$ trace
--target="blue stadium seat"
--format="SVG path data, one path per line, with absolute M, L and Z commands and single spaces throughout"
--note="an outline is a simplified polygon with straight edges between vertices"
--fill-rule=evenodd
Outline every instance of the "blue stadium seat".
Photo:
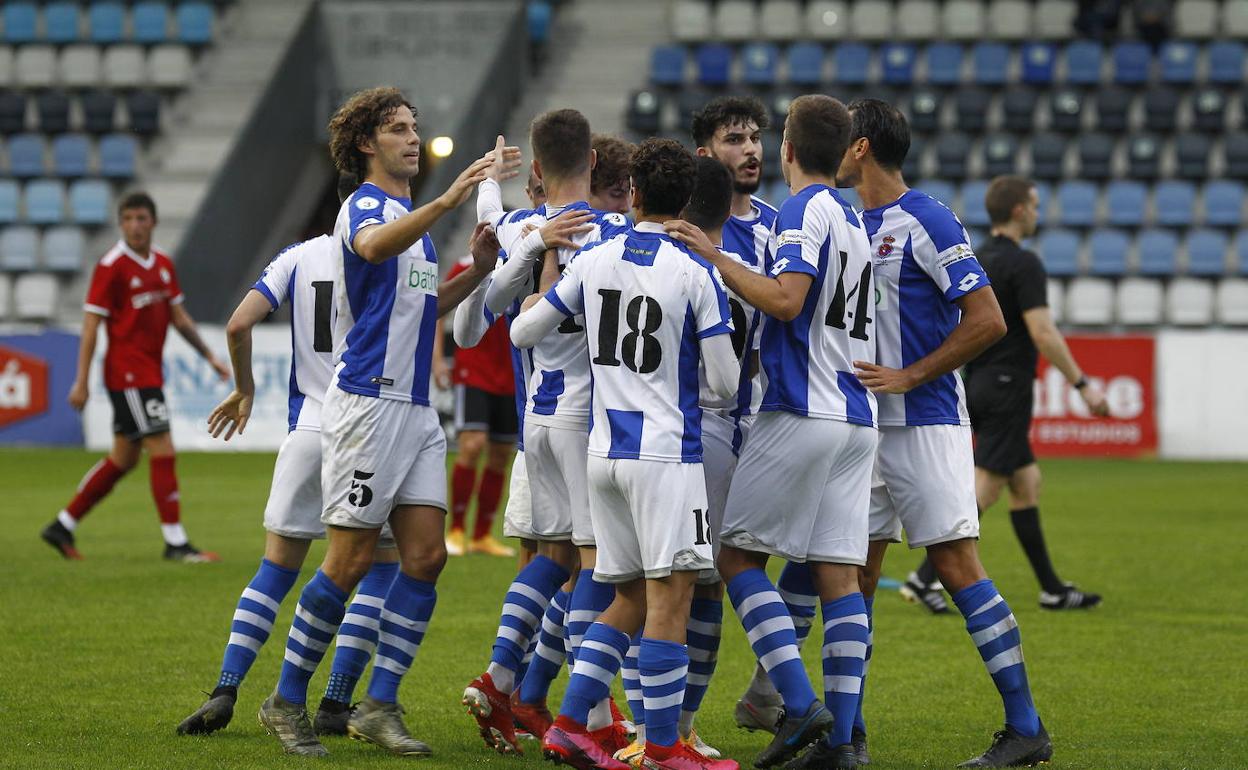
M 741 51 L 742 67 L 742 80 L 745 84 L 760 86 L 775 86 L 777 79 L 778 52 L 776 46 L 769 43 L 752 43 L 745 46 Z
M 69 190 L 69 208 L 72 221 L 81 225 L 103 225 L 108 223 L 111 217 L 110 206 L 111 189 L 108 183 L 99 179 L 81 179 L 71 183 Z
M 1244 81 L 1244 73 L 1245 51 L 1243 44 L 1233 41 L 1220 41 L 1211 44 L 1208 48 L 1209 73 L 1208 78 L 1211 83 L 1226 85 L 1237 85 Z
M 98 0 L 92 2 L 88 10 L 89 37 L 91 42 L 102 44 L 120 43 L 124 38 L 125 16 L 125 10 L 122 3 L 111 0 Z
M 651 55 L 651 82 L 657 85 L 670 86 L 675 86 L 683 83 L 686 60 L 686 50 L 683 46 L 675 45 L 661 45 L 654 48 Z
M 1034 42 L 1023 46 L 1021 54 L 1022 72 L 1022 79 L 1024 83 L 1046 85 L 1052 83 L 1054 79 L 1054 72 L 1056 61 L 1056 50 L 1053 44 Z
M 40 176 L 44 174 L 44 141 L 42 136 L 35 134 L 25 133 L 12 136 L 8 141 L 7 147 L 9 156 L 8 169 L 10 176 L 21 178 Z
M 20 0 L 4 3 L 3 18 L 4 41 L 13 44 L 30 43 L 36 41 L 37 29 L 37 19 L 38 13 L 35 3 Z
M 1167 180 L 1156 184 L 1154 200 L 1155 221 L 1158 225 L 1170 227 L 1187 227 L 1193 225 L 1196 196 L 1195 186 L 1189 182 L 1178 180 Z
M 1238 274 L 1248 276 L 1248 229 L 1240 231 L 1236 237 L 1234 247 L 1234 252 L 1237 263 Z
M 960 208 L 956 206 L 956 189 L 952 184 L 939 180 L 926 180 L 921 186 L 921 191 L 943 203 L 951 209 L 962 211 L 965 208 L 965 204 Z M 965 216 L 962 221 L 966 223 Z
M 926 50 L 927 72 L 928 82 L 933 85 L 946 86 L 955 86 L 960 84 L 963 58 L 963 49 L 960 44 L 940 42 L 931 44 Z
M 717 43 L 710 43 L 699 46 L 695 55 L 698 73 L 698 83 L 704 86 L 717 87 L 727 85 L 730 81 L 732 59 L 733 55 L 732 50 L 729 46 Z
M 1090 227 L 1096 223 L 1097 215 L 1097 190 L 1094 184 L 1086 181 L 1070 180 L 1061 183 L 1057 189 L 1058 224 L 1067 227 Z
M 132 178 L 135 174 L 137 147 L 136 139 L 128 134 L 114 133 L 102 137 L 99 143 L 99 167 L 101 175 L 108 178 L 120 178 L 125 179 Z
M 1009 62 L 1010 54 L 1008 46 L 1002 43 L 990 42 L 980 42 L 975 45 L 972 51 L 973 71 L 973 80 L 980 85 L 1004 85 L 1009 75 Z
M 1222 227 L 1240 227 L 1243 222 L 1242 214 L 1245 200 L 1245 186 L 1237 181 L 1212 181 L 1205 185 L 1203 197 L 1204 209 L 1204 223 L 1209 226 Z
M 991 224 L 985 204 L 985 199 L 988 183 L 982 179 L 963 183 L 961 190 L 961 200 L 958 212 L 964 225 L 968 227 L 986 228 Z M 951 204 L 951 200 L 945 202 Z
M 837 46 L 832 54 L 835 68 L 834 81 L 840 84 L 859 85 L 867 83 L 871 54 L 870 48 L 864 44 L 854 43 L 844 43 Z
M 1165 42 L 1160 52 L 1161 70 L 1161 80 L 1166 83 L 1187 85 L 1195 82 L 1198 53 L 1198 48 L 1196 44 L 1190 41 L 1172 41 Z
M 11 179 L 0 179 L 0 225 L 14 224 L 19 218 L 19 194 L 18 183 Z
M 176 11 L 177 35 L 177 41 L 190 45 L 206 45 L 212 42 L 214 14 L 212 6 L 206 2 L 192 1 L 180 3 Z M 532 30 L 532 21 L 530 17 L 530 30 Z
M 1165 276 L 1173 275 L 1176 271 L 1178 244 L 1178 237 L 1170 230 L 1148 229 L 1141 232 L 1138 242 L 1139 262 L 1139 271 L 1142 275 Z
M 1147 82 L 1152 58 L 1151 51 L 1146 43 L 1135 41 L 1124 41 L 1116 44 L 1113 49 L 1114 81 L 1119 84 L 1126 85 L 1139 85 Z
M 80 5 L 75 2 L 52 2 L 45 6 L 44 11 L 45 33 L 44 37 L 47 42 L 57 44 L 67 44 L 77 42 L 79 38 L 79 25 Z
M 1092 232 L 1088 242 L 1090 255 L 1090 272 L 1094 275 L 1112 277 L 1125 275 L 1127 268 L 1127 258 L 1130 246 L 1130 239 L 1124 231 L 1113 229 L 1099 229 Z
M 32 270 L 36 268 L 39 242 L 39 233 L 36 228 L 27 226 L 14 226 L 0 230 L 0 271 L 12 272 Z
M 86 250 L 85 238 L 82 229 L 68 224 L 49 228 L 44 235 L 42 247 L 44 269 L 54 272 L 65 273 L 76 273 L 82 269 Z
M 132 39 L 136 42 L 144 44 L 155 44 L 164 43 L 168 38 L 167 30 L 168 24 L 168 4 L 160 0 L 145 0 L 134 4 L 131 17 L 132 25 Z
M 1070 277 L 1079 273 L 1078 257 L 1080 242 L 1078 234 L 1070 230 L 1058 228 L 1044 230 L 1039 240 L 1038 249 L 1049 275 L 1056 277 Z
M 25 190 L 26 220 L 33 224 L 46 225 L 60 223 L 65 217 L 65 188 L 61 181 L 50 179 L 38 179 L 28 183 Z
M 550 29 L 553 18 L 553 8 L 548 0 L 531 0 L 526 7 L 526 19 L 530 42 L 540 47 L 548 42 Z
M 7 135 L 22 132 L 25 128 L 26 96 L 20 92 L 0 89 L 0 134 Z
M 86 176 L 89 170 L 90 152 L 90 144 L 86 136 L 79 134 L 65 134 L 52 139 L 53 173 L 59 177 L 73 178 Z
M 1107 220 L 1109 224 L 1117 226 L 1139 227 L 1144 221 L 1147 202 L 1147 187 L 1141 182 L 1130 180 L 1117 180 L 1109 183 L 1106 190 Z
M 791 84 L 804 86 L 815 86 L 823 82 L 823 71 L 825 54 L 822 46 L 816 43 L 805 42 L 793 44 L 788 50 L 787 55 L 788 80 Z
M 1100 84 L 1103 53 L 1101 43 L 1087 40 L 1077 40 L 1066 47 L 1067 82 L 1076 85 L 1092 86 Z
M 884 83 L 894 85 L 908 85 L 913 82 L 917 52 L 914 46 L 908 43 L 890 43 L 882 46 L 880 53 L 882 68 L 882 79 Z
M 1188 259 L 1186 272 L 1192 276 L 1213 277 L 1222 276 L 1226 271 L 1226 257 L 1229 245 L 1228 237 L 1222 231 L 1207 229 L 1198 229 L 1189 232 L 1186 243 Z
M 1051 187 L 1047 182 L 1033 180 L 1034 188 L 1037 194 L 1038 202 L 1038 224 L 1044 224 L 1047 218 L 1047 213 L 1053 194 Z

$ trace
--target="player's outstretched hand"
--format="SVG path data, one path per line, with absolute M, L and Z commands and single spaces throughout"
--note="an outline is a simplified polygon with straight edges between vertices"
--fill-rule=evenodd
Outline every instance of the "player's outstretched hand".
M 71 387 L 68 397 L 68 401 L 72 408 L 78 411 L 82 411 L 88 399 L 88 388 L 86 383 L 76 380 Z
M 695 253 L 704 258 L 714 261 L 721 256 L 717 249 L 702 229 L 684 220 L 677 219 L 665 222 L 664 227 L 669 236 L 685 244 Z
M 486 178 L 492 179 L 500 183 L 515 177 L 519 174 L 519 168 L 522 163 L 520 148 L 515 146 L 506 146 L 504 136 L 500 134 L 496 140 L 496 144 L 494 148 L 487 156 L 492 158 L 492 162 L 485 172 Z
M 476 225 L 470 238 L 469 245 L 475 268 L 481 275 L 488 274 L 495 267 L 501 247 L 494 228 L 486 222 L 481 222 Z
M 493 152 L 491 151 L 468 166 L 452 183 L 444 193 L 440 196 L 439 201 L 448 209 L 456 208 L 465 202 L 479 183 L 488 177 L 486 171 L 493 163 Z
M 913 382 L 911 376 L 905 371 L 877 365 L 873 363 L 861 361 L 854 361 L 855 374 L 862 384 L 874 393 L 904 394 L 914 388 L 917 383 Z
M 1106 398 L 1103 392 L 1093 384 L 1089 384 L 1079 391 L 1083 400 L 1093 415 L 1100 417 L 1105 417 L 1109 416 L 1109 406 Z
M 563 212 L 549 221 L 540 229 L 543 241 L 548 249 L 557 248 L 564 248 L 574 249 L 578 246 L 571 238 L 576 235 L 588 232 L 594 227 L 588 222 L 593 216 L 592 212 L 585 209 L 574 209 Z
M 213 438 L 218 438 L 225 430 L 224 440 L 228 441 L 236 432 L 242 435 L 252 410 L 254 396 L 234 390 L 211 412 L 208 418 L 209 432 Z

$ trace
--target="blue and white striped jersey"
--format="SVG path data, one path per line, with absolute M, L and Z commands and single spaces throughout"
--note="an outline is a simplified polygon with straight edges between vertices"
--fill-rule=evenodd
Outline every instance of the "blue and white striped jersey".
M 753 210 L 750 216 L 744 217 L 730 216 L 723 227 L 722 239 L 725 250 L 739 256 L 745 265 L 760 272 L 770 253 L 772 232 L 772 228 L 778 213 L 776 209 L 759 198 L 751 196 Z
M 839 420 L 873 427 L 876 423 L 876 400 L 854 375 L 853 360 L 875 360 L 872 276 L 869 243 L 858 216 L 833 188 L 817 184 L 808 186 L 783 203 L 776 220 L 774 255 L 766 270 L 773 278 L 790 271 L 810 275 L 814 281 L 797 318 L 787 322 L 765 318 L 759 356 L 767 381 L 761 411 L 782 410 L 809 417 Z
M 362 395 L 429 405 L 429 388 L 439 280 L 437 257 L 432 241 L 427 234 L 401 254 L 378 265 L 372 265 L 354 252 L 352 242 L 361 228 L 395 220 L 412 211 L 411 199 L 391 197 L 375 185 L 366 182 L 342 204 L 334 230 L 334 239 L 341 248 L 341 279 L 337 294 L 338 315 L 335 336 L 335 381 L 341 390 Z
M 336 315 L 334 299 L 339 270 L 338 252 L 332 237 L 322 235 L 315 238 L 289 246 L 272 260 L 252 287 L 267 299 L 274 311 L 284 302 L 289 302 L 292 352 L 289 380 L 289 430 L 302 429 L 319 431 L 321 407 L 333 373 L 333 332 Z
M 976 259 L 966 231 L 954 213 L 938 200 L 916 190 L 909 190 L 890 205 L 864 211 L 862 217 L 871 243 L 877 289 L 876 328 L 879 365 L 901 369 L 919 360 L 938 348 L 958 324 L 961 312 L 954 302 L 966 294 L 989 285 L 987 275 Z M 879 401 L 881 426 L 912 426 L 942 424 L 969 425 L 965 394 L 960 376 L 954 371 L 904 394 L 881 394 Z
M 568 317 L 584 316 L 593 390 L 589 452 L 598 457 L 676 462 L 702 462 L 699 386 L 700 339 L 731 332 L 731 317 L 721 280 L 712 266 L 663 233 L 662 225 L 643 222 L 627 232 L 579 251 L 559 282 L 546 295 L 547 300 Z
M 590 377 L 583 318 L 574 317 L 562 324 L 554 334 L 549 335 L 531 350 L 519 352 L 520 357 L 527 357 L 531 370 L 524 418 L 536 424 L 585 431 L 590 417 Z M 573 241 L 581 246 L 610 238 L 628 230 L 628 221 L 623 215 L 592 210 L 584 201 L 560 207 L 543 205 L 533 209 L 523 209 L 504 214 L 496 220 L 495 227 L 504 257 L 518 246 L 528 225 L 543 226 L 548 220 L 567 210 L 583 209 L 593 211 L 590 231 L 573 237 Z M 560 266 L 567 266 L 574 252 L 567 249 L 559 249 Z
M 733 329 L 731 335 L 734 353 L 742 367 L 738 393 L 733 397 L 725 400 L 715 396 L 706 385 L 705 367 L 699 367 L 700 392 L 699 403 L 704 408 L 729 412 L 736 419 L 754 413 L 762 399 L 757 374 L 753 379 L 749 375 L 749 354 L 758 349 L 762 313 L 725 285 L 721 287 L 726 293 Z M 761 274 L 763 266 L 750 264 L 747 260 L 725 248 L 721 248 L 720 253 L 753 271 Z

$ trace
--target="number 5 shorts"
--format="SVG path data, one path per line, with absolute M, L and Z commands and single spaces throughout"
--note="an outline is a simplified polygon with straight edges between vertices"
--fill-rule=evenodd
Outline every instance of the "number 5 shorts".
M 349 393 L 332 384 L 327 393 L 322 413 L 322 490 L 324 505 L 322 520 L 326 525 L 353 528 L 378 529 L 387 521 L 394 508 L 401 505 L 426 505 L 446 510 L 447 481 L 446 472 L 446 441 L 436 411 L 428 406 Z
M 714 566 L 707 514 L 707 499 L 703 466 L 699 463 L 668 462 L 634 459 L 612 459 L 588 456 L 589 506 L 597 548 L 595 579 L 604 582 L 619 583 L 641 578 L 654 579 L 666 577 L 677 571 L 690 571 L 708 575 Z

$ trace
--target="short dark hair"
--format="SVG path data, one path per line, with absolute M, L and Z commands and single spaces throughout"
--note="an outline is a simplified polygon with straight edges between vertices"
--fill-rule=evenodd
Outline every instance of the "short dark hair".
M 993 178 L 985 193 L 985 205 L 992 225 L 1001 225 L 1010 221 L 1015 207 L 1027 203 L 1035 184 L 1030 180 L 1021 176 L 1005 175 Z
M 582 113 L 574 109 L 560 109 L 544 113 L 535 118 L 530 125 L 530 142 L 535 158 L 540 165 L 544 176 L 559 178 L 569 178 L 588 169 L 591 146 L 591 132 L 589 123 Z
M 696 146 L 706 146 L 711 140 L 718 129 L 725 126 L 743 126 L 752 121 L 761 130 L 769 127 L 769 112 L 760 99 L 752 96 L 721 96 L 711 100 L 693 115 L 691 127 L 692 136 Z
M 688 202 L 694 186 L 694 158 L 680 143 L 670 139 L 650 138 L 640 144 L 634 153 L 630 167 L 633 186 L 641 193 L 643 212 L 648 215 L 665 215 L 677 218 Z
M 592 135 L 591 145 L 596 153 L 596 164 L 591 173 L 591 193 L 596 194 L 629 180 L 631 159 L 637 145 L 612 135 L 596 133 Z
M 724 164 L 710 157 L 695 157 L 695 181 L 689 201 L 684 208 L 681 217 L 703 230 L 711 230 L 721 227 L 728 219 L 731 209 L 733 190 L 732 175 Z
M 359 145 L 371 139 L 379 127 L 399 108 L 406 106 L 416 115 L 416 109 L 396 87 L 376 87 L 355 92 L 335 113 L 328 124 L 331 157 L 339 174 L 347 174 L 363 181 L 368 175 L 368 157 L 358 149 Z
M 870 145 L 870 151 L 877 164 L 883 168 L 895 170 L 900 169 L 909 151 L 911 140 L 907 119 L 895 106 L 878 99 L 866 98 L 853 101 L 848 108 L 852 116 L 851 142 L 865 137 Z
M 134 191 L 123 196 L 120 200 L 117 207 L 117 212 L 119 219 L 123 212 L 129 209 L 142 208 L 147 209 L 153 219 L 157 219 L 156 205 L 153 199 L 145 192 L 141 191 Z
M 807 94 L 794 99 L 790 105 L 785 128 L 785 137 L 793 148 L 798 165 L 805 171 L 830 176 L 835 176 L 849 143 L 850 116 L 844 104 L 832 97 L 820 94 Z

